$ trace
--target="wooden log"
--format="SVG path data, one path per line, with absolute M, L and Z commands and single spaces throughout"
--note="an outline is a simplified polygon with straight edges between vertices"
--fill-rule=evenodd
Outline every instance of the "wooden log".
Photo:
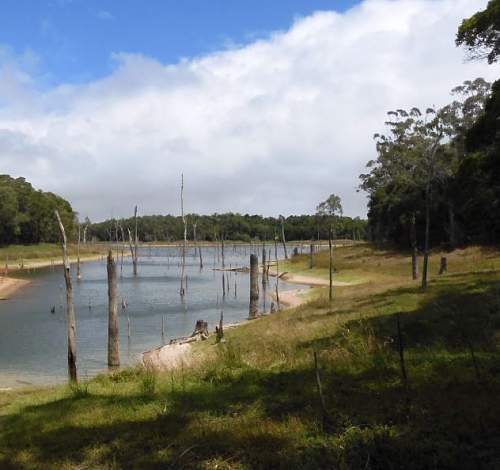
M 119 350 L 119 323 L 118 314 L 117 291 L 117 286 L 116 263 L 114 259 L 112 250 L 110 249 L 108 254 L 107 261 L 108 289 L 108 367 L 112 369 L 119 367 L 120 363 Z
M 61 235 L 62 254 L 63 260 L 64 276 L 66 287 L 67 319 L 68 356 L 68 374 L 71 382 L 78 382 L 77 371 L 77 367 L 76 363 L 77 359 L 76 342 L 76 322 L 73 298 L 73 292 L 69 258 L 68 258 L 66 233 L 58 211 L 55 209 L 55 214 L 58 222 Z
M 258 314 L 259 286 L 258 288 L 258 257 L 254 254 L 250 254 L 250 291 L 249 314 L 249 318 L 252 319 L 256 318 Z

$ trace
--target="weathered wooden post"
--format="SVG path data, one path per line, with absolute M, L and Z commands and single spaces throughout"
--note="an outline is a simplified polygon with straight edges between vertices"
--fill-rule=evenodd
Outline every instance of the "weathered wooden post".
M 445 273 L 447 273 L 448 266 L 447 263 L 447 258 L 445 257 L 441 257 L 439 275 L 441 275 Z
M 312 244 L 310 244 L 310 250 L 309 265 L 309 269 L 313 269 L 314 265 L 314 245 Z
M 258 257 L 254 254 L 250 254 L 250 293 L 249 314 L 249 318 L 252 319 L 256 318 L 258 314 L 259 286 L 258 288 Z
M 108 288 L 108 366 L 110 369 L 119 367 L 120 363 L 119 352 L 119 322 L 118 315 L 117 292 L 116 262 L 115 262 L 111 248 L 108 253 L 107 262 Z
M 78 382 L 76 359 L 76 323 L 73 299 L 73 293 L 70 266 L 67 250 L 67 240 L 64 227 L 58 211 L 55 209 L 55 214 L 59 225 L 61 236 L 62 253 L 63 261 L 64 275 L 66 287 L 67 317 L 68 354 L 68 371 L 70 382 Z

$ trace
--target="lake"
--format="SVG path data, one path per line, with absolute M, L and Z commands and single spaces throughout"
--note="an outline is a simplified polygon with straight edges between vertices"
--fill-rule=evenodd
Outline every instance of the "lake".
M 138 276 L 133 275 L 131 257 L 123 257 L 123 268 L 117 262 L 119 301 L 121 366 L 132 365 L 140 361 L 141 353 L 177 337 L 191 334 L 197 319 L 207 320 L 212 332 L 223 308 L 225 323 L 240 322 L 247 318 L 249 299 L 249 273 L 216 271 L 222 264 L 220 249 L 213 247 L 202 247 L 204 268 L 200 269 L 198 255 L 193 247 L 188 248 L 186 259 L 187 293 L 183 301 L 179 294 L 181 266 L 181 251 L 179 247 L 144 247 L 139 249 Z M 57 383 L 67 381 L 67 342 L 65 288 L 62 266 L 36 270 L 26 275 L 33 283 L 9 300 L 0 302 L 0 388 Z M 82 280 L 76 281 L 76 265 L 72 265 L 74 300 L 77 322 L 78 369 L 80 378 L 89 378 L 107 369 L 107 333 L 108 311 L 106 259 L 81 263 Z M 248 266 L 250 252 L 257 252 L 260 261 L 262 246 L 227 245 L 225 251 L 225 268 Z M 271 300 L 262 295 L 262 286 L 259 279 L 261 311 L 269 311 Z M 280 291 L 301 287 L 279 280 Z M 270 277 L 268 291 L 273 293 L 276 280 Z M 222 292 L 222 278 L 224 274 L 227 288 L 226 297 Z M 274 246 L 269 245 L 266 249 L 271 251 L 274 260 Z M 282 247 L 278 247 L 278 257 L 283 258 Z M 122 309 L 122 299 L 126 301 L 127 307 Z M 128 323 L 130 327 L 130 338 L 128 338 Z M 162 322 L 165 331 L 162 338 Z

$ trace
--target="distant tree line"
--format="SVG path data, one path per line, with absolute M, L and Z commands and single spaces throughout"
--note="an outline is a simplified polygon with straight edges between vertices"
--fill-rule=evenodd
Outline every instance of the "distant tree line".
M 70 203 L 55 194 L 34 189 L 31 184 L 23 178 L 13 178 L 7 175 L 0 175 L 0 245 L 17 244 L 34 244 L 42 242 L 57 242 L 59 238 L 59 230 L 57 221 L 53 210 L 58 209 L 70 237 L 75 234 L 75 217 Z
M 231 213 L 208 215 L 186 214 L 189 240 L 206 241 L 214 241 L 223 238 L 227 240 L 249 241 L 254 240 L 269 241 L 281 235 L 281 221 L 279 217 L 265 217 L 258 215 Z M 145 242 L 182 240 L 184 227 L 181 216 L 165 215 L 147 215 L 138 217 L 138 231 L 139 239 Z M 284 226 L 287 240 L 327 239 L 332 218 L 325 214 L 309 215 L 291 216 L 284 218 Z M 126 239 L 128 228 L 133 228 L 135 223 L 133 218 L 126 219 L 111 219 L 98 223 L 94 223 L 89 225 L 87 238 L 92 238 L 98 241 L 105 241 L 121 239 L 123 233 Z M 359 218 L 343 217 L 337 217 L 335 222 L 337 238 L 364 239 L 366 234 L 366 221 Z
M 367 164 L 369 172 L 361 176 L 361 188 L 369 194 L 368 230 L 370 237 L 379 242 L 387 241 L 403 246 L 424 246 L 427 232 L 430 245 L 445 244 L 451 247 L 468 243 L 500 243 L 500 81 L 490 84 L 479 78 L 464 83 L 452 90 L 453 101 L 439 110 L 430 108 L 424 111 L 414 108 L 409 110 L 399 109 L 388 113 L 385 134 L 375 134 L 377 158 Z M 492 0 L 485 10 L 463 21 L 457 36 L 457 45 L 466 45 L 472 58 L 487 58 L 490 63 L 496 62 L 500 54 L 500 0 Z

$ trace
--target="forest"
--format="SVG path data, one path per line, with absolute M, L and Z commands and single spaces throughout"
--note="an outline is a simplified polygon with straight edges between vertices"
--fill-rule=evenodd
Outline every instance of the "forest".
M 13 178 L 8 175 L 0 175 L 0 246 L 12 244 L 36 244 L 45 242 L 54 243 L 59 241 L 59 230 L 53 210 L 58 210 L 70 236 L 75 235 L 75 215 L 69 202 L 55 194 L 34 189 L 32 185 L 23 178 Z
M 287 240 L 295 240 L 328 239 L 329 230 L 333 220 L 331 215 L 319 211 L 314 215 L 304 215 L 284 217 L 264 217 L 260 215 L 255 215 L 231 213 L 207 215 L 187 214 L 188 239 L 200 241 L 215 241 L 223 238 L 227 240 L 244 241 L 258 240 L 263 241 L 274 240 L 276 236 L 281 236 L 281 227 L 282 221 Z M 145 242 L 182 240 L 184 227 L 181 216 L 165 215 L 146 215 L 137 218 L 139 240 Z M 122 228 L 126 238 L 127 229 L 135 226 L 134 218 L 119 220 L 114 219 L 89 225 L 89 236 L 98 241 L 104 241 L 115 240 L 118 233 L 118 239 L 122 241 Z M 367 220 L 336 215 L 335 219 L 336 237 L 360 240 L 365 238 Z
M 360 188 L 369 194 L 368 230 L 372 239 L 378 242 L 391 242 L 401 247 L 424 246 L 427 231 L 430 245 L 453 248 L 473 243 L 497 244 L 500 240 L 500 80 L 492 84 L 479 77 L 465 82 L 452 90 L 450 103 L 438 109 L 430 107 L 423 111 L 417 108 L 389 110 L 385 133 L 374 134 L 377 158 L 368 162 L 366 174 L 362 174 Z M 456 38 L 456 44 L 466 46 L 470 60 L 487 59 L 490 64 L 496 62 L 500 54 L 499 0 L 492 0 L 486 9 L 463 21 Z

